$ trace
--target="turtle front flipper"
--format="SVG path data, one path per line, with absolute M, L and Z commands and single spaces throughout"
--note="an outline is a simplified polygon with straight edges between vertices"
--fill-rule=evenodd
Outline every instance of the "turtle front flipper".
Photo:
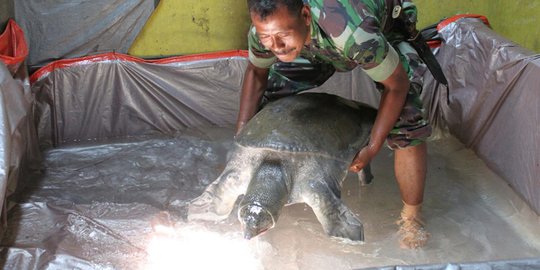
M 345 205 L 325 182 L 314 180 L 308 186 L 312 189 L 304 197 L 304 201 L 311 207 L 326 233 L 331 236 L 345 238 L 355 241 L 364 241 L 363 226 L 362 224 L 351 210 Z
M 240 194 L 238 191 L 229 190 L 225 191 L 226 183 L 237 182 L 233 179 L 238 179 L 238 172 L 231 169 L 230 171 L 226 171 L 220 175 L 216 181 L 209 185 L 201 195 L 190 202 L 188 208 L 188 220 L 205 220 L 216 221 L 226 219 L 234 207 L 234 204 Z
M 260 162 L 260 155 L 251 153 L 247 153 L 242 149 L 238 149 L 231 155 L 231 159 L 228 162 L 226 167 L 222 173 L 214 182 L 209 185 L 201 195 L 190 202 L 188 208 L 188 220 L 206 220 L 215 221 L 222 220 L 228 217 L 233 209 L 236 201 L 240 195 L 245 193 L 250 180 L 252 177 L 254 169 Z
M 362 170 L 357 173 L 358 175 L 359 182 L 361 186 L 365 186 L 371 184 L 371 181 L 372 183 L 374 177 L 371 172 L 371 166 L 369 162 Z

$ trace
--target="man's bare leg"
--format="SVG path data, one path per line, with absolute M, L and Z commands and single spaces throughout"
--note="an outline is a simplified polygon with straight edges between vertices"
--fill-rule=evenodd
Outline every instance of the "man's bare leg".
M 399 232 L 401 236 L 400 245 L 404 248 L 418 248 L 424 246 L 430 234 L 425 231 L 423 223 L 421 219 L 421 206 L 423 201 L 423 197 L 427 166 L 426 158 L 427 154 L 427 147 L 426 142 L 422 144 L 395 150 L 394 168 L 402 200 L 404 204 L 398 224 L 400 227 Z

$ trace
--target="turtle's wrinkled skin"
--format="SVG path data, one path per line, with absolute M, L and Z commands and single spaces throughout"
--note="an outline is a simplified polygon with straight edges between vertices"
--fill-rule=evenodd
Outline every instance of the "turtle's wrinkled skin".
M 277 220 L 283 207 L 288 204 L 305 203 L 311 207 L 326 233 L 331 236 L 363 241 L 363 228 L 361 223 L 351 210 L 340 201 L 341 185 L 347 174 L 348 168 L 357 151 L 367 144 L 369 136 L 376 114 L 376 110 L 359 103 L 333 95 L 321 93 L 305 93 L 280 99 L 270 103 L 255 115 L 236 138 L 233 151 L 222 174 L 197 198 L 190 203 L 188 211 L 188 220 L 219 220 L 227 218 L 232 210 L 238 197 L 244 195 L 238 209 L 238 216 L 244 231 L 244 237 L 249 239 L 273 227 Z M 372 177 L 368 169 L 359 175 L 362 181 L 368 182 Z

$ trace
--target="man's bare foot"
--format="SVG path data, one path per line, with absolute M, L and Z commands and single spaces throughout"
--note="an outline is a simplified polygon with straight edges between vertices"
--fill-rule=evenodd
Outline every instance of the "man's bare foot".
M 398 232 L 401 238 L 400 241 L 400 245 L 402 248 L 415 249 L 422 247 L 425 245 L 430 235 L 425 229 L 422 221 L 416 218 L 402 218 L 396 222 L 400 227 Z
M 424 246 L 431 235 L 425 230 L 423 221 L 420 219 L 421 205 L 414 206 L 405 204 L 402 210 L 400 219 L 397 221 L 397 225 L 400 226 L 398 233 L 400 236 L 400 246 L 403 248 L 412 249 L 416 249 Z

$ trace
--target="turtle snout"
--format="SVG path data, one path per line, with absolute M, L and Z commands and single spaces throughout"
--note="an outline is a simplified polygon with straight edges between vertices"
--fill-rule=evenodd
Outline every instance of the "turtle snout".
M 275 224 L 274 219 L 270 212 L 264 208 L 258 205 L 250 204 L 251 205 L 246 205 L 240 208 L 238 214 L 240 223 L 241 223 L 245 239 L 250 239 L 272 228 Z
M 243 232 L 244 239 L 249 240 L 254 237 L 263 232 L 259 232 L 256 228 L 250 228 L 244 227 Z

